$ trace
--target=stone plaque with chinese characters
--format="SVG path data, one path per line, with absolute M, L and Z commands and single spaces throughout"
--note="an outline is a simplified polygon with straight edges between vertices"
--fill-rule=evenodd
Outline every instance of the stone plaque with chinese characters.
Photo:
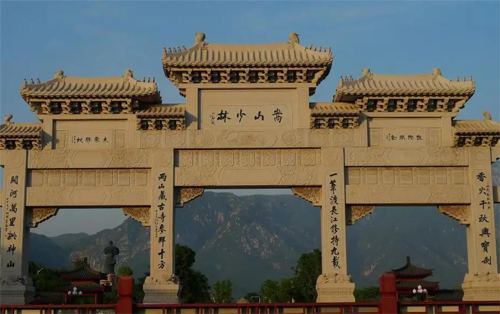
M 202 129 L 221 128 L 242 128 L 261 129 L 284 128 L 291 127 L 292 121 L 292 113 L 289 106 L 281 104 L 275 105 L 231 105 L 225 106 L 214 105 L 207 108 L 203 108 L 202 121 Z
M 426 129 L 422 128 L 384 128 L 382 134 L 382 142 L 383 146 L 388 147 L 420 147 L 427 146 Z
M 88 131 L 90 132 L 70 132 L 68 139 L 68 148 L 74 149 L 83 148 L 87 149 L 90 148 L 111 148 L 111 132 L 94 132 Z

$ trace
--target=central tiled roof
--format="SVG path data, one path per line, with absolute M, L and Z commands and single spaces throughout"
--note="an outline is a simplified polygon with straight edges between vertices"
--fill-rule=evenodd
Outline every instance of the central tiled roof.
M 396 269 L 392 269 L 392 273 L 402 276 L 427 276 L 432 274 L 433 270 L 433 269 L 420 268 L 411 264 L 410 257 L 407 257 L 407 260 L 406 265 L 400 268 Z
M 423 280 L 401 280 L 396 283 L 397 288 L 416 289 L 419 285 L 423 288 L 421 289 L 437 288 L 439 283 L 440 282 L 435 282 Z
M 21 96 L 27 101 L 31 98 L 128 98 L 152 98 L 152 101 L 161 102 L 161 100 L 156 82 L 149 79 L 141 81 L 134 79 L 131 71 L 127 70 L 123 76 L 105 77 L 79 77 L 65 76 L 63 71 L 57 71 L 55 75 L 54 79 L 44 82 L 37 80 L 36 84 L 32 79 L 31 83 L 25 82 L 20 89 Z
M 69 279 L 83 279 L 81 280 L 90 279 L 95 279 L 100 280 L 100 279 L 105 277 L 106 276 L 99 271 L 93 269 L 87 264 L 87 260 L 85 259 L 84 259 L 85 263 L 84 265 L 76 269 L 71 271 L 63 272 L 61 275 L 62 278 Z
M 208 43 L 204 41 L 205 35 L 200 33 L 193 47 L 187 49 L 185 48 L 164 49 L 163 58 L 164 67 L 271 67 L 320 67 L 331 66 L 333 59 L 331 51 L 324 48 L 316 49 L 304 47 L 298 43 L 298 36 L 295 41 L 292 32 L 290 42 L 267 44 L 246 45 L 234 44 L 224 44 Z
M 471 97 L 475 91 L 475 83 L 472 79 L 460 81 L 452 81 L 443 77 L 440 69 L 435 68 L 431 74 L 411 75 L 399 75 L 377 74 L 371 73 L 370 69 L 366 68 L 362 70 L 362 75 L 359 79 L 345 78 L 341 78 L 339 82 L 334 101 L 344 101 L 347 97 L 358 96 L 464 96 Z

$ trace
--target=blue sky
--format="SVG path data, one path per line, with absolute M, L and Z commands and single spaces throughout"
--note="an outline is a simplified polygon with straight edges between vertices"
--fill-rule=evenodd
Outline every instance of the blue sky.
M 176 89 L 164 76 L 161 64 L 162 47 L 167 46 L 192 46 L 196 32 L 205 32 L 207 42 L 251 44 L 287 41 L 289 32 L 298 32 L 303 45 L 331 46 L 334 54 L 334 64 L 329 77 L 322 83 L 312 101 L 331 101 L 340 75 L 351 75 L 358 78 L 363 67 L 369 67 L 373 73 L 404 74 L 431 73 L 434 67 L 439 67 L 448 79 L 473 75 L 477 88 L 476 93 L 461 112 L 460 119 L 482 119 L 482 110 L 489 110 L 495 120 L 499 120 L 500 53 L 499 46 L 499 1 L 493 1 L 362 1 L 231 1 L 149 1 L 64 1 L 1 1 L 0 78 L 0 116 L 13 113 L 15 122 L 37 122 L 36 118 L 21 98 L 18 92 L 24 78 L 52 79 L 55 71 L 62 69 L 68 76 L 111 76 L 122 75 L 126 69 L 132 69 L 136 77 L 155 76 L 165 103 L 183 102 Z M 82 221 L 90 221 L 97 210 L 62 210 L 56 217 L 42 224 L 35 232 L 51 235 L 84 231 L 92 233 L 104 228 L 117 226 L 125 217 L 117 210 L 105 210 L 100 221 L 85 225 Z

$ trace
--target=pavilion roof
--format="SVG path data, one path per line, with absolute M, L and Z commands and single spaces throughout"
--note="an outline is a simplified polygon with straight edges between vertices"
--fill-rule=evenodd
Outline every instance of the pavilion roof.
M 406 263 L 403 267 L 396 269 L 392 269 L 392 273 L 393 273 L 397 276 L 427 276 L 432 275 L 433 269 L 420 268 L 411 264 L 410 258 L 408 255 L 406 258 L 407 262 Z
M 416 289 L 419 285 L 423 288 L 427 289 L 438 288 L 439 286 L 439 282 L 428 281 L 424 280 L 399 280 L 395 283 L 397 288 L 410 289 Z
M 311 116 L 316 117 L 325 117 L 333 115 L 358 115 L 360 111 L 358 107 L 354 104 L 350 103 L 324 103 L 319 102 L 310 104 L 311 110 Z
M 204 33 L 198 33 L 195 45 L 190 48 L 174 48 L 164 49 L 163 56 L 163 62 L 164 68 L 173 67 L 196 67 L 200 68 L 207 67 L 242 67 L 246 68 L 251 67 L 331 67 L 333 60 L 333 56 L 330 49 L 323 48 L 318 49 L 308 48 L 299 44 L 297 38 L 296 42 L 287 42 L 268 44 L 245 45 L 241 44 L 226 44 L 208 43 L 204 41 L 205 37 Z
M 459 80 L 452 81 L 443 77 L 440 69 L 435 68 L 431 74 L 411 75 L 399 75 L 379 74 L 371 73 L 369 68 L 363 69 L 361 77 L 354 79 L 345 77 L 340 79 L 338 85 L 334 101 L 346 101 L 365 96 L 402 96 L 400 97 L 409 96 L 465 96 L 469 98 L 475 93 L 475 83 L 471 78 L 467 81 L 457 81 Z
M 105 77 L 78 77 L 66 76 L 63 71 L 57 71 L 53 79 L 43 82 L 37 79 L 36 84 L 31 78 L 31 83 L 25 81 L 20 90 L 20 94 L 27 103 L 31 99 L 47 99 L 62 98 L 66 99 L 91 98 L 138 98 L 152 102 L 161 102 L 161 99 L 156 82 L 150 79 L 141 81 L 134 79 L 131 70 L 127 70 L 123 76 Z
M 61 275 L 62 278 L 72 280 L 100 280 L 100 279 L 105 277 L 105 275 L 99 271 L 93 269 L 88 265 L 87 260 L 85 257 L 84 261 L 85 261 L 84 265 L 76 269 L 70 271 L 64 272 Z
M 500 122 L 494 121 L 487 118 L 483 120 L 456 120 L 452 123 L 455 129 L 455 134 L 472 134 L 495 135 L 500 135 Z
M 40 138 L 42 130 L 42 123 L 7 123 L 0 125 L 0 138 Z

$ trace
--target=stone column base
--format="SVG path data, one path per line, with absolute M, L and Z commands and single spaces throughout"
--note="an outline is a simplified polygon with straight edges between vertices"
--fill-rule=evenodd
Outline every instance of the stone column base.
M 0 299 L 2 304 L 7 305 L 23 305 L 33 301 L 35 293 L 35 288 L 32 281 L 30 277 L 10 277 L 6 278 L 0 278 Z
M 179 303 L 180 285 L 177 280 L 173 279 L 156 279 L 148 275 L 144 283 L 143 288 L 145 294 L 144 298 L 143 303 L 157 304 L 161 303 L 170 304 L 174 304 Z
M 323 274 L 318 277 L 316 285 L 317 294 L 318 294 L 316 302 L 320 303 L 335 302 L 355 302 L 354 294 L 355 284 L 351 282 L 349 275 L 335 274 Z
M 496 301 L 500 300 L 500 274 L 496 273 L 484 272 L 482 273 L 466 274 L 462 287 L 464 294 L 463 301 Z

